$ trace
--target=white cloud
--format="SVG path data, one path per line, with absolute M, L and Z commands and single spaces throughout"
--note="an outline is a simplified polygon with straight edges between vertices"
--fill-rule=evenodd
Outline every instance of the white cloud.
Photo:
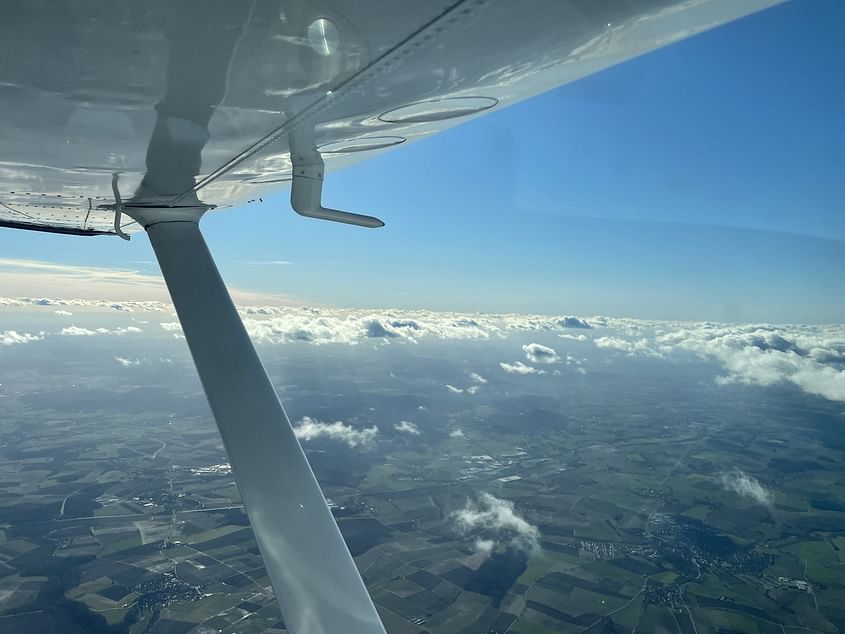
M 488 380 L 479 374 L 472 371 L 469 375 L 470 381 L 479 384 L 484 384 L 488 383 Z
M 522 349 L 525 353 L 528 360 L 533 363 L 537 363 L 550 364 L 559 362 L 560 359 L 555 350 L 549 347 L 536 343 L 532 343 L 522 346 Z
M 20 333 L 14 330 L 7 330 L 0 333 L 0 345 L 8 346 L 33 342 L 43 340 L 44 338 L 44 333 L 42 332 L 38 334 Z
M 121 336 L 127 334 L 135 334 L 143 332 L 140 328 L 133 326 L 110 329 L 100 327 L 93 330 L 72 325 L 61 330 L 59 334 L 62 336 L 83 336 L 106 335 L 116 335 Z
M 371 428 L 357 429 L 340 421 L 332 423 L 325 423 L 305 416 L 294 427 L 294 431 L 297 438 L 301 440 L 308 441 L 317 438 L 325 437 L 346 443 L 350 447 L 373 445 L 379 430 L 374 424 Z
M 512 502 L 498 498 L 488 493 L 482 493 L 475 502 L 468 500 L 465 507 L 451 514 L 456 530 L 463 535 L 481 532 L 482 536 L 477 538 L 474 543 L 475 547 L 485 553 L 510 547 L 524 551 L 530 555 L 539 552 L 539 531 L 537 527 L 529 523 L 517 513 Z
M 607 336 L 594 339 L 593 343 L 600 348 L 620 350 L 632 356 L 636 354 L 642 354 L 647 356 L 658 357 L 662 356 L 661 353 L 651 347 L 647 338 L 638 339 L 633 341 L 611 336 Z
M 71 326 L 62 329 L 59 334 L 63 336 L 92 336 L 98 333 L 93 330 L 87 329 L 75 326 Z
M 503 362 L 499 364 L 504 371 L 508 373 L 524 375 L 535 374 L 545 374 L 545 371 L 529 366 L 528 366 L 520 361 L 516 361 L 515 363 L 511 364 Z
M 465 435 L 462 429 L 458 428 L 456 428 L 451 431 L 450 432 L 449 437 L 452 438 L 461 438 L 461 439 L 465 438 Z
M 3 291 L 29 304 L 34 304 L 37 300 L 22 297 L 36 288 L 39 293 L 54 297 L 51 304 L 41 301 L 40 305 L 66 305 L 65 302 L 75 302 L 78 306 L 91 301 L 91 306 L 102 305 L 118 310 L 132 309 L 136 305 L 140 306 L 156 304 L 167 305 L 170 300 L 162 277 L 156 274 L 152 275 L 134 270 L 87 266 L 70 265 L 36 260 L 5 258 L 0 258 L 0 273 L 3 277 Z M 236 301 L 251 304 L 279 301 L 291 302 L 292 298 L 278 295 L 271 295 L 232 288 L 231 293 Z M 104 297 L 121 298 L 116 302 L 105 302 Z
M 58 316 L 73 316 L 73 313 L 69 311 L 61 309 L 53 311 L 55 312 L 53 313 Z
M 414 423 L 404 420 L 394 425 L 394 429 L 400 432 L 407 433 L 413 435 L 420 435 L 420 431 L 418 427 Z
M 676 330 L 667 329 L 658 333 L 657 340 L 663 351 L 688 350 L 702 357 L 716 359 L 728 373 L 716 379 L 722 384 L 735 383 L 766 386 L 789 382 L 806 392 L 835 401 L 845 402 L 845 329 L 841 326 L 818 326 L 729 325 L 703 323 L 687 324 Z
M 464 392 L 464 389 L 456 387 L 452 385 L 448 384 L 445 385 L 445 386 L 448 392 L 455 394 L 459 394 Z
M 769 506 L 773 505 L 774 495 L 755 478 L 746 474 L 738 469 L 732 472 L 721 474 L 720 479 L 721 484 L 726 490 L 731 491 L 739 495 L 750 499 L 762 505 Z
M 139 366 L 141 362 L 139 358 L 132 359 L 124 357 L 117 356 L 113 358 L 123 367 L 128 367 Z
M 574 341 L 583 342 L 589 340 L 589 337 L 583 334 L 575 335 L 569 334 L 563 333 L 565 334 L 558 334 L 557 336 L 562 339 Z
M 558 331 L 575 326 L 573 321 L 587 323 L 577 318 L 539 315 L 453 313 L 419 310 L 361 310 L 307 307 L 290 305 L 289 298 L 276 297 L 287 300 L 288 305 L 258 305 L 252 300 L 271 297 L 233 289 L 233 295 L 237 301 L 247 301 L 252 305 L 239 305 L 238 309 L 253 340 L 262 344 L 310 343 L 315 345 L 332 344 L 354 345 L 373 340 L 416 343 L 425 338 L 445 340 L 486 340 L 506 337 L 511 331 Z M 71 299 L 60 297 L 48 298 L 0 297 L 0 307 L 18 308 L 31 306 L 76 307 L 84 309 L 130 312 L 172 312 L 172 305 L 165 301 L 137 299 L 115 301 L 89 297 Z M 0 260 L 0 272 L 7 268 L 69 276 L 74 279 L 85 280 L 89 274 L 110 284 L 117 284 L 119 280 L 133 280 L 138 283 L 134 288 L 163 288 L 158 279 L 132 272 L 80 267 L 70 267 L 35 261 Z M 179 333 L 178 322 L 166 322 L 163 328 Z
M 591 329 L 592 327 L 588 322 L 582 319 L 576 317 L 570 316 L 559 318 L 557 322 L 559 326 L 566 328 L 576 328 Z

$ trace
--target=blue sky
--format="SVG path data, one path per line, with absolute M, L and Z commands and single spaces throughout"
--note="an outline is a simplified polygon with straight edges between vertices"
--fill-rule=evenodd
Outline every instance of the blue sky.
M 816 0 L 782 5 L 481 118 L 424 141 L 394 150 L 327 178 L 325 204 L 383 217 L 388 226 L 372 231 L 301 219 L 289 210 L 287 190 L 267 199 L 262 206 L 211 214 L 202 224 L 226 281 L 243 289 L 294 296 L 306 302 L 339 306 L 593 314 L 654 318 L 840 322 L 845 311 L 845 214 L 842 209 L 845 198 L 845 34 L 845 2 Z M 70 238 L 1 230 L 0 247 L 5 258 L 29 258 L 76 265 L 119 267 L 155 273 L 151 249 L 143 234 L 131 240 Z M 253 264 L 282 260 L 291 264 Z

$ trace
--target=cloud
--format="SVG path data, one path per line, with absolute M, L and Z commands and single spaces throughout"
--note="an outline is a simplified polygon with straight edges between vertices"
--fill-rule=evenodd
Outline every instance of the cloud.
M 720 482 L 725 489 L 752 500 L 759 504 L 767 506 L 771 506 L 774 500 L 774 496 L 772 492 L 766 488 L 755 478 L 746 474 L 738 469 L 732 472 L 721 474 L 720 478 Z
M 512 548 L 523 551 L 530 555 L 539 552 L 539 529 L 528 522 L 516 512 L 512 502 L 498 498 L 488 493 L 482 493 L 475 502 L 468 500 L 464 508 L 452 513 L 451 517 L 458 533 L 465 536 L 479 532 L 483 534 L 474 541 L 475 548 L 483 552 Z
M 61 309 L 53 311 L 55 312 L 53 313 L 58 316 L 73 316 L 72 312 Z
M 617 337 L 605 336 L 593 340 L 593 342 L 598 348 L 613 349 L 619 350 L 627 353 L 630 357 L 639 354 L 654 357 L 661 357 L 662 353 L 650 347 L 648 338 L 643 338 L 633 341 L 628 340 Z
M 3 277 L 4 292 L 10 295 L 23 297 L 34 288 L 40 293 L 57 298 L 76 298 L 72 301 L 102 301 L 105 297 L 119 298 L 118 305 L 126 307 L 134 302 L 145 303 L 169 303 L 169 296 L 162 277 L 133 270 L 88 266 L 70 265 L 29 259 L 0 258 L 0 273 Z M 230 291 L 236 302 L 252 304 L 278 302 L 301 303 L 290 297 L 242 290 L 231 287 Z
M 522 346 L 522 349 L 525 353 L 527 359 L 533 363 L 539 363 L 550 364 L 559 362 L 560 359 L 555 350 L 549 347 L 536 343 L 532 343 Z
M 92 336 L 98 333 L 93 330 L 87 329 L 75 326 L 71 326 L 62 329 L 59 334 L 63 336 Z
M 274 266 L 283 266 L 292 264 L 292 262 L 283 260 L 267 260 L 265 261 L 246 261 L 242 264 L 249 266 L 263 266 L 267 265 Z
M 544 370 L 539 369 L 526 365 L 520 361 L 516 361 L 515 363 L 511 364 L 503 362 L 499 364 L 504 371 L 508 373 L 524 375 L 535 374 L 545 374 Z
M 398 431 L 403 433 L 407 433 L 413 435 L 420 435 L 420 431 L 418 427 L 414 423 L 404 420 L 399 423 L 394 425 L 394 429 Z
M 445 386 L 448 392 L 455 394 L 460 394 L 464 392 L 464 389 L 456 387 L 452 385 L 448 384 L 445 385 Z
M 93 330 L 72 325 L 61 330 L 59 334 L 62 336 L 83 336 L 106 335 L 116 335 L 121 336 L 127 334 L 135 334 L 143 332 L 140 328 L 133 326 L 110 329 L 100 327 Z
M 465 438 L 465 435 L 462 429 L 458 428 L 456 428 L 451 431 L 450 430 L 449 437 L 452 438 L 461 438 L 461 439 Z
M 105 309 L 109 311 L 114 310 L 124 312 L 144 311 L 153 312 L 160 312 L 173 309 L 167 303 L 159 301 L 118 301 L 103 299 L 73 298 L 46 298 L 20 297 L 16 298 L 0 297 L 0 306 L 23 307 L 33 306 L 50 307 L 60 306 L 65 307 L 76 307 L 86 309 Z M 57 315 L 73 315 L 68 311 L 61 309 L 53 311 Z M 6 273 L 3 273 L 5 279 Z
M 43 340 L 44 338 L 44 333 L 42 332 L 38 334 L 20 333 L 14 330 L 7 330 L 0 333 L 0 345 L 8 346 L 33 342 Z
M 563 334 L 558 334 L 557 336 L 562 339 L 581 342 L 588 341 L 589 337 L 583 334 L 574 335 L 565 333 Z
M 325 423 L 306 416 L 301 419 L 294 427 L 295 436 L 300 440 L 307 441 L 323 437 L 343 442 L 352 448 L 359 446 L 369 446 L 373 444 L 379 431 L 375 425 L 369 428 L 357 429 L 340 421 L 332 423 Z
M 15 295 L 23 295 L 36 287 L 40 292 L 58 297 L 70 296 L 85 299 L 101 299 L 105 297 L 117 297 L 129 300 L 148 299 L 167 301 L 167 291 L 162 279 L 158 276 L 147 275 L 134 271 L 99 267 L 68 265 L 36 260 L 0 258 L 0 271 L 3 275 L 5 292 Z
M 123 367 L 128 367 L 139 366 L 141 362 L 140 359 L 135 358 L 135 359 L 126 358 L 124 357 L 117 356 L 113 358 Z
M 590 329 L 593 327 L 586 321 L 575 317 L 569 316 L 558 319 L 558 325 L 565 328 L 573 328 Z
M 479 374 L 472 371 L 469 375 L 470 381 L 477 384 L 484 384 L 488 383 L 488 380 Z
M 181 324 L 178 322 L 163 322 L 159 324 L 161 328 L 168 332 L 172 333 L 173 337 L 181 339 L 185 337 L 184 336 Z
M 833 401 L 845 402 L 845 329 L 841 326 L 817 326 L 731 325 L 703 323 L 686 325 L 678 329 L 663 329 L 656 338 L 663 351 L 686 350 L 705 358 L 713 358 L 721 364 L 727 373 L 716 380 L 723 384 L 735 383 L 764 386 L 789 383 L 810 394 L 821 396 Z
M 374 311 L 292 305 L 288 298 L 247 293 L 233 288 L 232 295 L 239 303 L 238 308 L 250 337 L 258 344 L 310 343 L 315 345 L 334 344 L 355 345 L 369 341 L 417 343 L 426 338 L 444 340 L 486 340 L 506 337 L 511 331 L 559 331 L 572 325 L 572 319 L 586 323 L 576 318 L 537 315 L 453 313 L 421 310 L 411 311 L 390 309 Z M 86 309 L 128 312 L 173 312 L 173 306 L 167 301 L 143 299 L 109 300 L 99 297 L 81 296 L 72 299 L 61 297 L 74 284 L 70 284 L 55 298 L 0 297 L 0 307 L 23 308 L 30 306 L 76 307 Z M 138 281 L 139 287 L 149 283 L 157 288 L 160 284 L 159 279 L 129 271 L 117 271 L 84 267 L 65 267 L 49 263 L 0 259 L 0 271 L 6 279 L 3 262 L 9 267 L 48 272 L 61 277 L 59 270 L 83 280 L 89 272 L 97 279 L 113 280 L 115 284 L 126 277 Z M 285 305 L 256 304 L 255 299 L 285 300 Z M 178 332 L 178 323 L 164 322 L 172 325 L 172 332 Z M 122 295 L 115 289 L 115 296 Z M 41 288 L 37 283 L 30 286 Z

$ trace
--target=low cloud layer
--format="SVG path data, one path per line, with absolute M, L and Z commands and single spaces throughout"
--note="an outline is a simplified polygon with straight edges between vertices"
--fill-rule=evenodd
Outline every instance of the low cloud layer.
M 427 340 L 471 340 L 482 342 L 510 337 L 522 333 L 541 333 L 605 350 L 611 362 L 614 356 L 647 357 L 657 360 L 681 353 L 691 353 L 701 358 L 718 362 L 724 371 L 715 379 L 720 383 L 768 386 L 790 384 L 810 394 L 845 403 L 845 326 L 773 325 L 742 325 L 705 322 L 663 322 L 593 316 L 587 320 L 580 317 L 506 314 L 471 314 L 424 311 L 382 310 L 375 311 L 264 305 L 238 307 L 250 335 L 259 344 L 359 345 L 364 344 L 414 344 Z M 0 346 L 27 343 L 55 335 L 67 336 L 122 335 L 141 331 L 134 326 L 95 328 L 84 324 L 85 314 L 96 311 L 114 314 L 153 312 L 166 313 L 171 321 L 154 320 L 175 337 L 182 337 L 180 324 L 172 319 L 173 307 L 164 301 L 0 297 L 0 310 L 30 312 L 43 306 L 63 322 L 47 332 L 34 334 L 13 330 L 3 331 Z M 573 355 L 559 355 L 553 348 L 537 343 L 524 344 L 525 361 L 500 362 L 502 371 L 517 375 L 560 374 L 535 367 L 564 362 L 576 365 Z M 471 373 L 466 385 L 452 385 L 448 391 L 472 395 L 483 389 L 485 378 Z M 16 261 L 16 266 L 52 273 L 55 264 Z M 75 324 L 68 326 L 66 318 L 72 306 Z M 575 335 L 571 329 L 583 330 Z
M 351 448 L 359 446 L 369 446 L 374 443 L 379 431 L 375 425 L 369 428 L 357 429 L 340 421 L 332 423 L 327 423 L 305 416 L 294 427 L 294 431 L 297 438 L 303 441 L 308 441 L 320 438 L 326 438 L 346 443 Z
M 772 506 L 774 499 L 774 495 L 755 478 L 746 474 L 739 470 L 728 473 L 725 473 L 720 476 L 720 482 L 725 489 L 746 498 L 750 499 L 759 504 L 766 506 Z
M 474 545 L 477 550 L 487 553 L 511 548 L 523 551 L 530 555 L 540 551 L 539 538 L 540 534 L 538 528 L 528 522 L 516 511 L 512 502 L 498 498 L 488 493 L 482 493 L 476 501 L 468 500 L 465 506 L 451 515 L 456 532 L 464 536 L 475 536 Z

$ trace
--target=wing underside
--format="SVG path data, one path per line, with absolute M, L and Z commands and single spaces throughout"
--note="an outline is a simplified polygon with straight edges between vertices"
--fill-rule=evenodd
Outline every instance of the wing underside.
M 131 206 L 224 208 L 252 204 L 290 184 L 293 168 L 288 140 L 295 130 L 307 127 L 329 172 L 432 134 L 776 3 L 772 0 L 649 0 L 639 3 L 529 0 L 520 3 L 485 0 L 343 2 L 208 2 L 81 3 L 21 0 L 6 5 L 0 35 L 0 107 L 6 124 L 0 128 L 0 225 L 91 235 L 114 233 L 114 179 L 124 203 Z M 130 217 L 123 216 L 123 231 L 141 230 Z

